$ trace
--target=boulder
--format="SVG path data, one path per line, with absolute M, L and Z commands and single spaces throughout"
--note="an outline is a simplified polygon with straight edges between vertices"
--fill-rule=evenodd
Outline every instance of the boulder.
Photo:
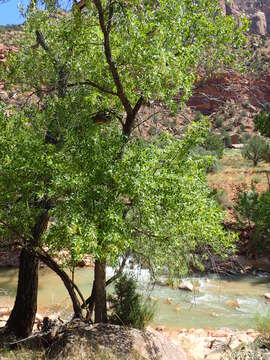
M 225 302 L 225 304 L 235 309 L 240 307 L 238 300 L 237 299 L 235 300 L 229 300 Z
M 48 350 L 49 357 L 58 358 L 78 359 L 94 358 L 96 354 L 98 359 L 102 356 L 107 359 L 124 359 L 128 360 L 141 359 L 148 360 L 152 359 L 159 360 L 187 360 L 185 352 L 177 345 L 172 342 L 164 335 L 153 329 L 149 329 L 142 331 L 121 326 L 106 324 L 98 324 L 91 326 L 85 324 L 81 324 L 71 329 L 67 329 L 64 334 L 55 337 L 54 342 Z
M 231 137 L 231 141 L 232 145 L 239 144 L 239 135 L 235 133 L 236 134 L 232 134 Z
M 178 287 L 179 289 L 188 291 L 192 291 L 194 290 L 194 286 L 193 285 L 190 281 L 186 280 L 183 280 Z
M 261 11 L 257 11 L 252 17 L 252 23 L 251 28 L 252 32 L 253 32 L 259 35 L 263 35 L 262 36 L 267 34 L 267 23 L 265 14 Z

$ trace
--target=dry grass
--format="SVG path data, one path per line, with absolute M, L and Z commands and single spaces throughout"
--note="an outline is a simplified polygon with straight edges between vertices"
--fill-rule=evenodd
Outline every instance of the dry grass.
M 223 189 L 226 191 L 230 200 L 234 201 L 239 187 L 245 187 L 248 189 L 250 189 L 252 182 L 258 192 L 265 191 L 268 187 L 268 183 L 266 173 L 270 171 L 270 165 L 264 162 L 260 162 L 257 167 L 252 167 L 252 162 L 247 160 L 242 157 L 240 150 L 236 149 L 231 149 L 225 151 L 223 158 L 221 160 L 221 169 L 216 173 L 212 173 L 208 175 L 208 179 L 210 184 L 212 188 Z

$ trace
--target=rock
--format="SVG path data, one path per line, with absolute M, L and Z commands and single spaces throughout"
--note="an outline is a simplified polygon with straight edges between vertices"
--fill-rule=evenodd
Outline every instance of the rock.
M 270 300 L 270 293 L 265 293 L 264 295 L 265 299 Z
M 204 360 L 220 360 L 223 354 L 220 352 L 215 351 L 213 352 L 212 352 L 208 355 L 206 356 Z
M 0 316 L 1 318 L 10 314 L 11 312 L 11 308 L 7 307 L 0 307 Z
M 259 11 L 253 15 L 252 18 L 252 23 L 251 27 L 252 31 L 253 32 L 259 35 L 263 35 L 262 36 L 267 34 L 267 23 L 265 14 L 261 11 Z
M 165 330 L 165 326 L 158 326 L 154 329 L 159 332 L 163 332 Z
M 239 308 L 240 306 L 238 301 L 237 299 L 235 300 L 229 300 L 225 302 L 225 304 L 235 309 L 235 308 Z
M 172 304 L 173 299 L 171 298 L 167 298 L 165 301 L 166 304 Z
M 231 136 L 231 141 L 232 145 L 239 144 L 239 135 L 238 134 L 234 134 L 232 135 Z
M 237 349 L 239 349 L 244 345 L 237 339 L 233 340 L 229 345 L 229 348 L 233 351 Z
M 194 286 L 193 285 L 190 281 L 184 280 L 183 280 L 178 287 L 179 289 L 188 291 L 192 291 L 194 290 Z
M 64 335 L 56 336 L 52 346 L 47 350 L 51 357 L 59 358 L 77 359 L 83 359 L 92 357 L 85 354 L 93 354 L 93 359 L 98 350 L 99 355 L 104 355 L 104 358 L 115 359 L 119 358 L 129 360 L 139 359 L 172 360 L 187 360 L 185 352 L 177 345 L 172 342 L 164 335 L 152 329 L 143 331 L 115 325 L 105 324 L 96 324 L 89 328 L 84 325 L 67 330 Z

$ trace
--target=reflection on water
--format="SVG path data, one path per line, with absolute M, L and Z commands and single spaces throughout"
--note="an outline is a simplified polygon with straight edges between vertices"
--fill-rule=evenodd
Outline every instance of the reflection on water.
M 197 328 L 215 328 L 226 327 L 242 329 L 255 328 L 254 318 L 256 314 L 266 314 L 269 308 L 270 304 L 264 299 L 263 294 L 270 291 L 269 278 L 264 278 L 252 276 L 239 278 L 231 280 L 225 279 L 220 279 L 216 276 L 192 279 L 199 286 L 195 293 L 177 289 L 173 289 L 163 286 L 157 286 L 153 287 L 149 285 L 149 274 L 145 270 L 139 273 L 138 280 L 139 287 L 142 292 L 149 294 L 156 303 L 157 311 L 154 323 L 174 327 Z M 48 269 L 40 270 L 38 301 L 38 311 L 45 315 L 55 311 L 65 317 L 71 313 L 71 306 L 69 298 L 65 289 L 58 277 Z M 0 270 L 0 303 L 3 305 L 12 305 L 16 290 L 17 276 L 17 271 L 13 269 Z M 85 297 L 89 296 L 90 288 L 93 278 L 93 273 L 90 268 L 76 269 L 75 279 Z M 112 269 L 108 269 L 108 276 L 112 275 Z

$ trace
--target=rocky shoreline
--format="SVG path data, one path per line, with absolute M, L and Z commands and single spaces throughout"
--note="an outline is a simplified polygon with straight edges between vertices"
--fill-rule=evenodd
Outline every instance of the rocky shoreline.
M 243 349 L 244 347 L 252 345 L 256 340 L 260 334 L 260 333 L 253 329 L 243 330 L 234 330 L 226 328 L 222 329 L 184 329 L 186 328 L 172 330 L 162 327 L 156 327 L 155 330 L 162 332 L 173 342 L 179 345 L 186 353 L 189 360 L 220 360 L 224 354 Z
M 181 354 L 181 359 L 192 360 L 220 360 L 223 356 L 252 345 L 258 337 L 260 333 L 252 329 L 244 330 L 234 330 L 226 328 L 222 329 L 191 329 L 179 328 L 173 329 L 162 326 L 147 326 L 146 333 L 152 337 L 154 342 L 165 345 L 169 352 L 177 350 Z M 145 352 L 144 337 L 136 330 L 123 328 L 123 331 L 127 331 L 136 338 L 134 345 L 137 350 L 141 347 L 141 352 Z M 11 308 L 7 307 L 0 307 L 0 327 L 3 327 L 8 318 Z M 34 331 L 37 335 L 42 327 L 43 317 L 41 314 L 37 314 Z M 81 331 L 94 329 L 91 324 L 80 323 L 75 327 Z M 49 319 L 56 324 L 63 324 L 63 321 L 57 317 L 57 314 L 53 314 Z M 172 354 L 166 354 L 166 350 L 161 359 L 172 359 Z M 102 342 L 108 347 L 108 342 L 111 339 L 105 339 L 106 333 L 105 331 Z M 265 351 L 265 354 L 270 357 L 270 352 Z M 104 325 L 106 329 L 111 327 L 111 325 Z M 68 324 L 68 329 L 67 333 L 70 334 L 70 328 Z

